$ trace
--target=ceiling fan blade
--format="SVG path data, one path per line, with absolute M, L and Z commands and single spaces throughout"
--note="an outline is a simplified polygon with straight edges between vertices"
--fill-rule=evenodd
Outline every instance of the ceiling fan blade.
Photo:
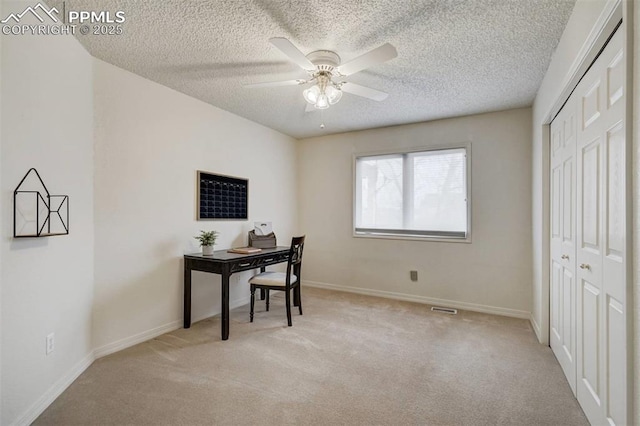
M 317 108 L 316 108 L 311 104 L 307 102 L 306 105 L 305 109 L 305 113 L 314 112 L 318 110 Z
M 348 82 L 342 83 L 341 90 L 344 92 L 363 97 L 377 101 L 382 101 L 388 97 L 387 93 L 363 86 L 354 83 Z
M 305 70 L 312 71 L 316 69 L 315 65 L 296 47 L 291 43 L 288 39 L 279 37 L 269 39 L 269 42 L 277 48 L 290 58 L 292 61 Z
M 377 64 L 385 62 L 396 57 L 397 57 L 397 52 L 394 46 L 388 43 L 385 44 L 362 55 L 336 68 L 339 73 L 345 76 L 350 75 Z
M 260 83 L 256 83 L 244 85 L 245 88 L 252 88 L 275 87 L 304 84 L 303 83 L 306 81 L 302 80 L 289 80 L 285 81 L 265 82 Z

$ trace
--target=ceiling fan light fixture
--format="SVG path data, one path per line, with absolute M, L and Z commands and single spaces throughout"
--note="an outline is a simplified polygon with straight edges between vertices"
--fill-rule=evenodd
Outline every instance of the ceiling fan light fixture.
M 326 94 L 323 93 L 318 97 L 317 101 L 314 106 L 318 109 L 325 109 L 329 108 L 330 105 L 329 100 Z
M 338 88 L 335 87 L 331 85 L 330 85 L 326 87 L 325 93 L 328 99 L 329 104 L 331 105 L 335 104 L 341 99 L 342 95 L 342 91 Z
M 321 73 L 316 77 L 318 82 L 318 83 L 303 91 L 303 96 L 306 101 L 318 109 L 325 109 L 332 105 L 337 103 L 342 98 L 342 92 L 339 87 L 334 84 L 331 80 L 331 73 Z
M 311 87 L 310 88 L 303 91 L 303 95 L 306 101 L 314 106 L 318 100 L 319 96 L 321 95 L 321 91 L 319 87 L 315 85 Z

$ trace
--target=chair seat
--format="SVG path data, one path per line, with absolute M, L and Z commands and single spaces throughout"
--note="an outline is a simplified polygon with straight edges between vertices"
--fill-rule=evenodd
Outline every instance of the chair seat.
M 257 285 L 275 286 L 286 287 L 286 273 L 278 272 L 274 272 L 268 271 L 256 275 L 252 277 L 249 281 L 250 284 Z M 291 285 L 297 281 L 297 276 L 291 273 L 291 280 L 290 278 Z

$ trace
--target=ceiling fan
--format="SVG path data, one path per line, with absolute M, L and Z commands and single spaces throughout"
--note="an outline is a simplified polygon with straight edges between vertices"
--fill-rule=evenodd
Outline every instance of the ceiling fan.
M 286 38 L 276 37 L 269 40 L 271 44 L 288 56 L 290 60 L 299 66 L 308 73 L 309 78 L 283 81 L 257 83 L 244 86 L 248 88 L 257 88 L 312 84 L 312 86 L 303 91 L 303 97 L 308 102 L 307 111 L 311 111 L 315 109 L 325 109 L 339 101 L 342 96 L 342 91 L 377 101 L 383 101 L 388 95 L 384 92 L 350 82 L 340 80 L 340 78 L 348 76 L 370 67 L 387 61 L 396 57 L 397 53 L 395 47 L 387 43 L 360 56 L 344 64 L 337 53 L 327 50 L 318 50 L 305 55 Z

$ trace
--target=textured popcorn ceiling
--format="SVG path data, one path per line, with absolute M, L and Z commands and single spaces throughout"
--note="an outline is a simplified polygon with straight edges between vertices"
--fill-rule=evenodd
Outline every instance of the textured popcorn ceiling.
M 116 36 L 76 36 L 93 56 L 186 94 L 297 138 L 415 122 L 527 106 L 531 104 L 576 0 L 437 0 L 431 1 L 383 0 L 222 0 L 218 1 L 172 0 L 88 1 L 66 0 L 66 10 L 125 11 L 124 35 Z M 338 104 L 322 112 L 305 113 L 305 103 L 300 86 L 253 89 L 242 88 L 247 83 L 305 78 L 306 74 L 267 41 L 272 37 L 287 37 L 305 54 L 318 49 L 334 50 L 341 56 L 343 63 L 386 42 L 397 47 L 398 58 L 350 76 L 346 80 L 388 92 L 388 99 L 378 102 L 346 94 Z M 48 0 L 48 4 L 62 9 L 62 1 Z M 327 128 L 320 129 L 322 120 Z

